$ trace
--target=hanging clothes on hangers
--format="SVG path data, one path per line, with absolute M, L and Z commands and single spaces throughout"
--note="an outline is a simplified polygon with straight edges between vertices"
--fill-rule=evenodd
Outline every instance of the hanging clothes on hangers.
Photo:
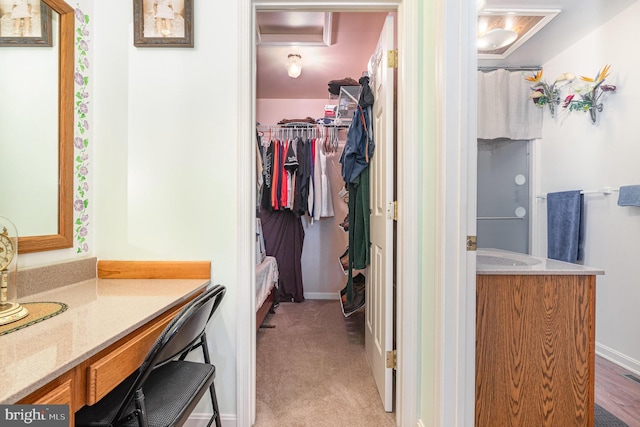
M 307 215 L 312 223 L 326 217 L 334 216 L 331 198 L 331 191 L 326 174 L 326 154 L 335 152 L 334 145 L 338 140 L 338 128 L 326 128 L 304 123 L 289 123 L 285 125 L 261 127 L 272 136 L 262 143 L 264 147 L 264 163 L 262 167 L 262 175 L 264 179 L 261 199 L 261 205 L 264 209 L 269 206 L 272 210 L 290 209 L 301 215 Z
M 308 151 L 309 143 L 301 138 L 299 138 L 297 144 L 298 163 L 299 162 L 297 173 L 296 180 L 297 189 L 294 201 L 294 209 L 299 215 L 304 215 L 308 208 L 309 181 L 310 165 L 308 161 Z
M 327 158 L 326 153 L 324 149 L 320 150 L 320 174 L 321 196 L 321 200 L 320 217 L 334 217 L 334 212 L 330 182 L 327 175 Z
M 269 142 L 265 143 L 261 136 L 262 158 L 262 171 L 263 175 L 262 186 L 260 193 L 260 209 L 270 209 L 271 207 L 272 194 L 273 154 L 273 144 Z
M 275 257 L 278 263 L 279 273 L 278 301 L 288 301 L 299 302 L 304 301 L 304 290 L 301 263 L 304 234 L 301 217 L 306 215 L 313 221 L 333 214 L 326 201 L 331 198 L 328 185 L 323 185 L 323 179 L 328 182 L 326 175 L 323 171 L 326 166 L 326 158 L 322 144 L 324 140 L 316 125 L 289 123 L 285 125 L 262 127 L 263 165 L 262 169 L 263 183 L 260 216 L 267 255 Z

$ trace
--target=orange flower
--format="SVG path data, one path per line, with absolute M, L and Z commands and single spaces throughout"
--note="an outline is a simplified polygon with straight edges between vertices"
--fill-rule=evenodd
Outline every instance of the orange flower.
M 536 71 L 534 75 L 525 77 L 526 80 L 532 82 L 538 82 L 540 81 L 542 77 L 543 71 L 541 68 L 540 70 Z
M 580 77 L 582 81 L 593 83 L 600 83 L 605 80 L 605 79 L 610 73 L 610 65 L 605 65 L 605 67 L 601 70 L 599 70 L 595 78 L 595 79 L 589 77 L 583 76 Z

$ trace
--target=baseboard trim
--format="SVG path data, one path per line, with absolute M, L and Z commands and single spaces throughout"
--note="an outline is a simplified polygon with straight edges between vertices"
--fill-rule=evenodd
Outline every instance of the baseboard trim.
M 337 292 L 328 293 L 326 292 L 305 292 L 304 295 L 305 299 L 312 300 L 338 300 L 339 298 L 339 293 Z
M 636 360 L 602 344 L 596 343 L 596 354 L 610 361 L 623 368 L 628 370 L 637 375 L 640 375 L 640 361 Z
M 206 427 L 208 422 L 211 418 L 211 414 L 201 413 L 192 413 L 189 418 L 184 425 L 186 427 Z M 223 427 L 237 427 L 237 416 L 234 414 L 221 414 L 221 421 Z

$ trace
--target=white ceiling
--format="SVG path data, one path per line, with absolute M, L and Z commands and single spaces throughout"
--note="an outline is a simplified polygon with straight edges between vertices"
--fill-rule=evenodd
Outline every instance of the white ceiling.
M 497 67 L 538 66 L 545 63 L 577 41 L 622 11 L 637 0 L 495 0 L 488 0 L 485 9 L 560 9 L 560 13 L 539 32 L 506 58 L 502 60 L 478 60 L 478 66 L 483 67 Z
M 283 46 L 258 46 L 256 54 L 257 60 L 257 98 L 314 99 L 328 98 L 327 85 L 329 81 L 350 77 L 357 80 L 366 69 L 369 58 L 374 51 L 386 13 L 332 13 L 330 46 L 291 44 Z M 559 9 L 560 13 L 539 31 L 504 59 L 478 59 L 478 67 L 535 67 L 543 64 L 638 0 L 487 0 L 486 9 Z M 289 53 L 296 53 L 302 56 L 303 68 L 302 75 L 295 80 L 287 76 L 285 65 Z M 286 23 L 288 11 L 283 13 L 281 19 Z M 270 25 L 278 24 L 272 18 Z M 306 28 L 311 33 L 317 32 Z

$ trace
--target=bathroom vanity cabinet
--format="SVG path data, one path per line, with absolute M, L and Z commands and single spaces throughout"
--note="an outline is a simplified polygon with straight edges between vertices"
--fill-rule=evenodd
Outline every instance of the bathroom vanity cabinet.
M 539 258 L 537 263 L 529 265 L 486 265 L 480 252 L 478 258 L 476 321 L 476 361 L 475 426 L 594 426 L 595 333 L 595 296 L 596 274 L 602 274 L 601 270 Z
M 61 301 L 69 306 L 65 312 L 36 324 L 3 336 L 0 354 L 2 376 L 0 382 L 0 403 L 66 404 L 70 406 L 71 425 L 73 425 L 73 413 L 85 405 L 93 405 L 139 367 L 153 344 L 165 327 L 184 305 L 206 289 L 209 284 L 210 262 L 203 262 L 199 273 L 194 277 L 194 264 L 186 262 L 168 265 L 149 262 L 114 262 L 105 264 L 106 268 L 98 267 L 100 277 L 25 297 L 23 301 Z

